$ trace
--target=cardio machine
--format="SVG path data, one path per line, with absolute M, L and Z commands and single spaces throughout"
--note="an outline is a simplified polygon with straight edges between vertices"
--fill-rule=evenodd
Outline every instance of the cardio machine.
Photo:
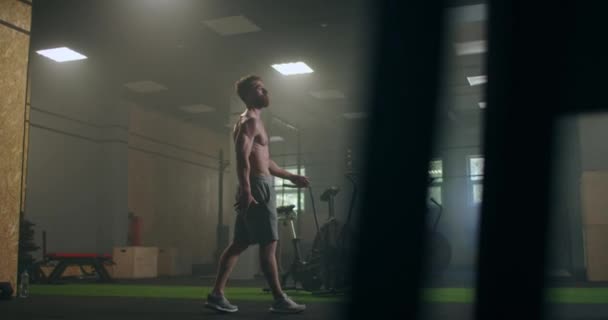
M 433 276 L 441 276 L 450 264 L 452 256 L 452 249 L 450 244 L 446 237 L 437 230 L 438 225 L 443 213 L 443 206 L 430 196 L 427 203 L 428 213 L 432 214 L 435 210 L 436 216 L 434 220 L 428 219 L 433 223 L 427 227 L 428 237 L 428 250 L 430 250 L 430 274 Z M 431 178 L 428 183 L 430 184 L 435 180 Z
M 292 237 L 292 241 L 295 256 L 287 272 L 281 275 L 281 283 L 284 290 L 298 289 L 298 283 L 301 284 L 302 288 L 307 291 L 312 291 L 317 290 L 322 286 L 322 281 L 317 270 L 317 266 L 308 262 L 302 258 L 302 254 L 300 244 L 300 238 L 297 237 L 296 229 L 294 223 L 297 218 L 297 215 L 294 210 L 295 206 L 296 205 L 280 206 L 277 209 L 279 220 L 289 224 Z M 289 277 L 293 279 L 294 284 L 293 287 L 289 287 L 285 286 Z
M 317 234 L 313 243 L 313 249 L 309 260 L 311 264 L 318 265 L 318 271 L 323 284 L 323 290 L 313 292 L 314 295 L 333 295 L 345 293 L 350 287 L 350 260 L 353 249 L 349 246 L 352 242 L 353 231 L 350 224 L 357 195 L 357 186 L 353 173 L 347 173 L 345 176 L 351 183 L 353 187 L 348 213 L 345 221 L 342 225 L 335 215 L 335 196 L 339 193 L 340 189 L 334 186 L 327 188 L 320 197 L 321 201 L 328 202 L 328 218 Z
M 351 232 L 349 223 L 351 218 L 357 193 L 356 184 L 352 174 L 345 175 L 353 185 L 353 191 L 347 219 L 345 224 L 341 224 L 335 217 L 335 196 L 341 191 L 336 185 L 328 188 L 320 195 L 320 200 L 328 203 L 328 217 L 321 227 L 319 224 L 312 187 L 308 187 L 317 234 L 314 239 L 312 249 L 307 258 L 303 260 L 300 244 L 300 240 L 297 236 L 296 229 L 294 225 L 297 216 L 293 210 L 296 206 L 292 205 L 277 207 L 279 220 L 289 224 L 295 256 L 287 272 L 281 275 L 281 282 L 285 289 L 298 289 L 298 283 L 305 290 L 317 295 L 326 294 L 341 294 L 347 286 L 348 279 L 347 274 L 347 268 L 349 264 L 347 246 L 349 237 Z M 285 286 L 289 278 L 293 278 L 294 286 L 290 287 Z M 284 187 L 297 188 L 295 185 L 283 184 Z

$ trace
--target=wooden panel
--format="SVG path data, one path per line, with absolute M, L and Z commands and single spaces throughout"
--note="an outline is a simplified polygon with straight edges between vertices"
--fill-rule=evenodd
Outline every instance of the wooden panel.
M 112 258 L 115 263 L 113 270 L 113 277 L 119 279 L 153 278 L 158 277 L 158 248 L 154 247 L 114 247 Z
M 173 276 L 178 275 L 178 256 L 179 254 L 176 248 L 159 248 L 158 259 L 158 276 Z
M 144 153 L 132 150 L 129 150 L 128 155 L 128 209 L 134 214 L 142 218 L 143 227 L 142 232 L 142 239 L 145 245 L 149 239 L 149 235 L 151 231 L 150 226 L 154 224 L 156 215 L 154 187 L 155 187 L 155 168 L 154 159 Z
M 608 281 L 608 225 L 589 225 L 584 227 L 585 243 L 585 247 L 588 281 Z
M 25 103 L 29 42 L 30 36 L 0 24 L 0 46 L 2 53 L 0 60 L 0 148 L 0 182 L 2 186 L 0 192 L 0 282 L 9 281 L 15 289 L 17 273 L 17 263 L 19 228 L 19 218 L 21 195 Z M 3 0 L 0 4 L 0 18 L 5 18 L 9 14 L 6 10 L 25 6 L 26 10 L 16 10 L 9 13 L 14 24 L 18 22 L 29 29 L 29 22 L 31 8 L 22 3 L 15 4 L 11 1 Z
M 31 105 L 30 106 L 31 88 L 31 78 L 28 72 L 27 78 L 27 82 L 26 87 L 27 87 L 26 98 L 25 113 L 24 134 L 24 151 L 22 174 L 23 178 L 22 182 L 21 197 L 22 197 L 21 204 L 21 211 L 25 213 L 25 201 L 27 185 L 26 186 L 27 179 L 24 178 L 27 177 L 27 168 L 29 149 L 30 125 L 29 126 Z
M 608 225 L 608 171 L 585 171 L 582 176 L 581 187 L 582 218 L 584 225 L 596 225 L 600 224 L 604 225 Z
M 15 0 L 0 0 L 0 20 L 4 21 L 24 30 L 29 31 L 31 24 L 31 5 Z

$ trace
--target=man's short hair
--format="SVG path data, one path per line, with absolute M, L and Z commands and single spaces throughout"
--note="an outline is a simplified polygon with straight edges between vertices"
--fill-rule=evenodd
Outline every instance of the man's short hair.
M 254 75 L 249 75 L 243 77 L 236 82 L 235 86 L 236 92 L 243 102 L 248 103 L 244 100 L 246 100 L 247 93 L 253 88 L 253 82 L 261 80 L 261 77 Z

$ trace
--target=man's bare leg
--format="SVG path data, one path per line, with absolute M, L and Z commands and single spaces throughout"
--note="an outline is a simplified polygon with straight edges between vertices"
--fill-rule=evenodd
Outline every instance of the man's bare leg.
M 232 242 L 224 251 L 221 256 L 218 267 L 218 271 L 214 287 L 212 293 L 215 295 L 223 295 L 226 284 L 230 274 L 236 263 L 240 254 L 247 249 L 248 245 Z
M 262 270 L 265 276 L 270 288 L 275 300 L 283 296 L 283 292 L 281 288 L 277 264 L 276 255 L 277 241 L 275 240 L 263 245 L 260 245 L 259 252 L 260 261 Z

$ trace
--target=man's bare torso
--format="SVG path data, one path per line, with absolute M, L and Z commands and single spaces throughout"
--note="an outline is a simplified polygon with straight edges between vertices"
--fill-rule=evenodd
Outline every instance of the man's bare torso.
M 259 118 L 257 122 L 256 134 L 253 143 L 251 153 L 249 157 L 250 169 L 250 176 L 270 176 L 269 165 L 270 158 L 269 153 L 269 139 L 262 121 Z M 241 135 L 241 125 L 250 117 L 242 115 L 235 125 L 233 132 L 233 141 L 235 141 L 240 133 Z

